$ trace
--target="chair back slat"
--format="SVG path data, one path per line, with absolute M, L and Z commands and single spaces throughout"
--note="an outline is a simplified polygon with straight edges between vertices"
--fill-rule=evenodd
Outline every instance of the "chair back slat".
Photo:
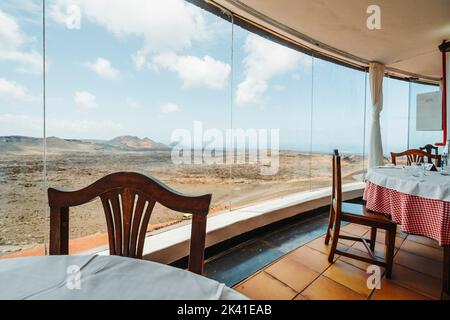
M 144 212 L 146 205 L 148 208 L 149 204 L 143 196 L 141 196 L 137 195 L 137 200 L 135 204 L 135 211 L 131 229 L 130 237 L 134 239 L 138 239 L 141 232 L 140 226 L 142 225 L 142 216 Z M 131 242 L 130 249 L 131 252 L 136 252 L 136 258 L 137 257 L 142 257 L 142 250 L 137 249 L 139 250 L 136 251 L 137 247 L 137 246 L 136 242 Z M 152 204 L 153 208 L 154 204 Z
M 156 203 L 155 201 L 148 201 L 146 207 L 145 212 L 143 215 L 138 237 L 137 246 L 137 256 L 138 258 L 142 258 L 142 256 L 144 241 L 150 217 Z
M 101 199 L 105 215 L 108 234 L 109 247 L 109 251 L 111 255 L 116 255 L 115 233 L 115 229 L 113 216 L 111 208 L 111 205 L 109 201 L 110 200 L 105 197 L 101 197 Z
M 122 208 L 122 213 L 123 221 L 122 219 L 123 237 L 123 254 L 126 256 L 135 256 L 135 253 L 130 251 L 130 242 L 137 241 L 130 238 L 130 231 L 132 219 L 134 218 L 133 213 L 134 215 L 134 205 L 135 201 L 136 193 L 131 190 L 133 189 L 128 188 L 124 188 L 121 194 Z
M 122 248 L 122 213 L 120 207 L 119 198 L 119 194 L 113 191 L 109 193 L 109 195 L 108 200 L 112 209 L 114 225 L 114 229 L 115 249 L 116 255 L 123 255 Z

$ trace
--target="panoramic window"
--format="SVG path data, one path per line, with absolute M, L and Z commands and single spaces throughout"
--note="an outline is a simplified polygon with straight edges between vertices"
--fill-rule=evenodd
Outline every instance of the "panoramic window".
M 289 305 L 307 300 L 447 300 L 450 296 L 450 169 L 449 164 L 450 0 L 422 1 L 300 0 L 0 0 L 0 300 L 171 300 L 170 306 L 155 302 L 168 315 L 214 318 L 227 314 L 276 316 L 270 299 L 292 301 Z M 265 303 L 223 304 L 189 303 L 198 300 L 241 300 L 261 300 Z
M 362 182 L 366 171 L 371 119 L 369 80 L 366 72 L 346 67 L 303 53 L 249 31 L 183 0 L 122 2 L 53 0 L 46 2 L 46 55 L 43 57 L 43 38 L 42 7 L 40 1 L 30 1 L 28 5 L 12 5 L 12 0 L 0 3 L 0 17 L 5 27 L 0 30 L 0 192 L 0 255 L 36 247 L 32 253 L 43 253 L 47 240 L 49 217 L 46 189 L 51 187 L 75 190 L 85 187 L 107 174 L 120 171 L 134 171 L 155 177 L 176 190 L 191 195 L 212 193 L 211 215 L 305 191 L 329 188 L 331 184 L 331 153 L 338 148 L 342 157 L 344 183 Z M 440 130 L 424 130 L 416 127 L 417 96 L 438 91 L 439 87 L 407 82 L 385 77 L 384 107 L 381 115 L 382 137 L 386 163 L 390 160 L 390 152 L 437 142 L 442 138 Z M 71 209 L 70 239 L 81 239 L 75 251 L 107 244 L 106 225 L 101 202 L 96 201 Z M 148 231 L 190 221 L 190 215 L 177 213 L 158 205 L 152 215 Z M 42 58 L 46 61 L 46 100 L 44 121 Z

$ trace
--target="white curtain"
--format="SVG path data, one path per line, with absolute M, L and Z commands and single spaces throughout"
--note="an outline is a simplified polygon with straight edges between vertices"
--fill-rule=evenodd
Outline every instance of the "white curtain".
M 380 114 L 382 110 L 383 106 L 383 85 L 384 69 L 384 65 L 376 62 L 372 62 L 369 66 L 370 86 L 372 101 L 372 119 L 370 139 L 369 154 L 369 168 L 383 164 L 383 152 L 381 135 L 380 118 Z

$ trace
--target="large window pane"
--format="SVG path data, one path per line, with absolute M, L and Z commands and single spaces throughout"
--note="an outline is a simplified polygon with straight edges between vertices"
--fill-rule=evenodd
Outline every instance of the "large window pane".
M 0 19 L 2 27 L 0 31 L 0 255 L 8 255 L 15 252 L 38 247 L 34 252 L 42 254 L 46 227 L 45 219 L 47 212 L 43 170 L 43 136 L 42 69 L 42 38 L 43 30 L 41 1 L 28 1 L 28 3 L 13 1 L 0 1 Z
M 306 55 L 254 34 L 236 26 L 234 40 L 234 69 L 235 83 L 233 99 L 233 131 L 237 134 L 246 132 L 248 145 L 235 145 L 235 151 L 240 154 L 247 153 L 247 157 L 232 163 L 231 168 L 233 190 L 232 197 L 232 207 L 234 208 L 264 200 L 278 197 L 296 192 L 308 190 L 310 186 L 310 156 L 311 80 L 312 58 Z M 258 151 L 259 159 L 252 159 L 250 153 Z
M 319 59 L 314 59 L 314 69 L 312 132 L 312 160 L 311 171 L 312 188 L 331 187 L 331 159 L 330 155 L 334 149 L 338 149 L 342 157 L 342 171 L 343 183 L 362 181 L 363 168 L 365 115 L 365 86 L 366 73 L 341 66 Z
M 381 119 L 381 124 L 383 148 L 384 154 L 390 162 L 390 152 L 400 152 L 408 149 L 408 127 L 409 93 L 409 82 L 386 77 L 384 80 L 384 104 Z
M 134 1 L 99 2 L 91 1 L 71 1 L 68 6 L 52 0 L 49 10 L 54 13 L 48 24 L 48 57 L 51 64 L 48 74 L 48 135 L 54 137 L 48 140 L 48 185 L 74 189 L 81 188 L 110 173 L 120 171 L 135 171 L 156 177 L 178 191 L 193 195 L 213 193 L 211 214 L 227 209 L 229 202 L 229 168 L 222 164 L 211 164 L 203 159 L 203 149 L 211 149 L 208 134 L 212 128 L 223 133 L 230 125 L 231 24 L 183 0 L 158 1 Z M 89 240 L 94 244 L 105 240 L 105 220 L 101 203 L 97 201 L 71 210 L 71 238 L 97 235 Z M 155 209 L 150 220 L 150 230 L 177 223 L 189 218 L 158 205 Z M 67 12 L 79 12 L 81 17 L 80 25 L 67 23 Z M 171 152 L 182 148 L 184 158 Z

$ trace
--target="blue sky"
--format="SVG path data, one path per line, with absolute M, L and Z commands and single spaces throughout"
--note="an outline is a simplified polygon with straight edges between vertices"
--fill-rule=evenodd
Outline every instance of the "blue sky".
M 118 1 L 96 0 L 48 0 L 46 29 L 47 37 L 47 135 L 67 138 L 106 139 L 127 134 L 150 138 L 165 143 L 170 143 L 171 132 L 179 128 L 192 129 L 194 121 L 202 121 L 205 128 L 251 128 L 280 129 L 280 144 L 282 148 L 309 151 L 312 142 L 312 150 L 326 152 L 337 146 L 345 151 L 362 153 L 364 136 L 368 139 L 369 112 L 364 111 L 365 98 L 370 112 L 370 94 L 366 97 L 365 74 L 302 54 L 275 44 L 235 26 L 233 39 L 231 24 L 182 0 L 155 1 L 151 0 Z M 0 129 L 0 135 L 13 135 L 42 136 L 42 71 L 39 66 L 42 55 L 42 30 L 40 1 L 4 0 L 0 3 Z M 409 83 L 394 80 L 385 80 L 385 107 L 382 118 L 385 150 L 404 149 L 408 141 L 418 144 L 438 139 L 439 133 L 418 134 L 412 129 L 408 134 Z M 81 20 L 80 29 L 67 28 L 67 19 L 73 17 L 66 11 L 74 5 L 80 8 Z M 437 90 L 426 86 L 413 85 L 411 94 Z M 231 59 L 231 45 L 235 48 L 233 65 Z M 411 96 L 413 108 L 415 96 Z

